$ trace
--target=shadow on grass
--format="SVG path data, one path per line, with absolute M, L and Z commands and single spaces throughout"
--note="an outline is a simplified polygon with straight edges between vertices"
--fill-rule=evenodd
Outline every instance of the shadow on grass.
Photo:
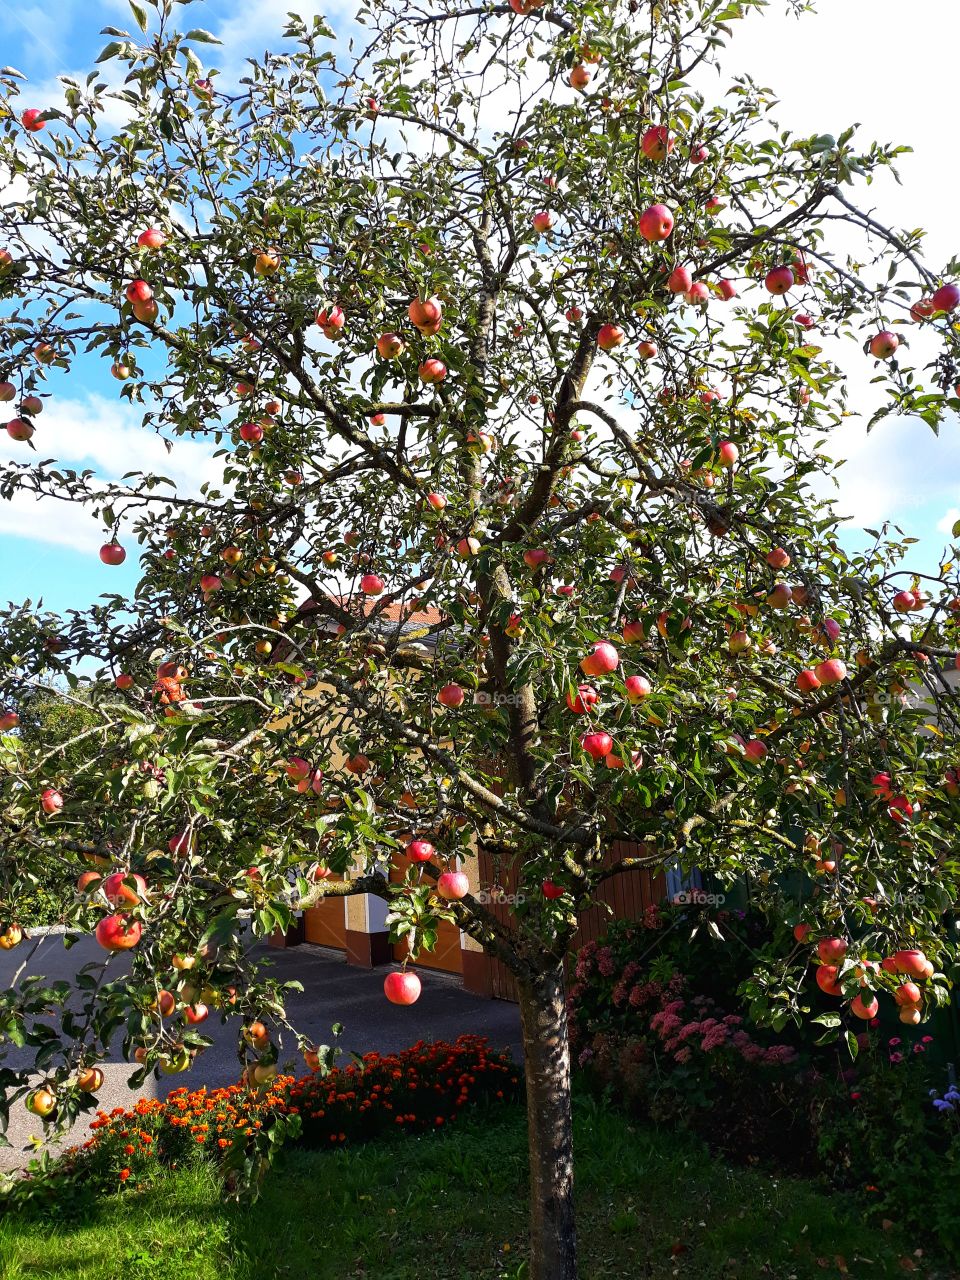
M 286 1150 L 266 1180 L 260 1200 L 251 1207 L 223 1206 L 210 1171 L 182 1170 L 140 1197 L 108 1197 L 75 1221 L 0 1223 L 0 1280 L 264 1280 L 523 1280 L 526 1239 L 526 1142 L 523 1110 L 514 1106 L 476 1113 L 443 1131 L 333 1151 Z M 924 1280 L 955 1280 L 952 1270 L 930 1266 L 894 1228 L 885 1231 L 864 1221 L 864 1204 L 813 1184 L 722 1164 L 694 1140 L 635 1126 L 625 1116 L 590 1097 L 579 1097 L 576 1112 L 578 1202 L 583 1280 L 762 1280 L 822 1280 L 846 1275 L 862 1280 L 892 1280 L 908 1271 Z

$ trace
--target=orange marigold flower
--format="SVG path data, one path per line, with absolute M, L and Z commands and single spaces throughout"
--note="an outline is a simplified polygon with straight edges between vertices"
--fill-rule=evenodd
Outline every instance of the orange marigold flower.
M 125 1168 L 120 1171 L 119 1176 L 120 1181 L 124 1182 L 129 1179 L 131 1175 L 131 1171 L 129 1168 Z

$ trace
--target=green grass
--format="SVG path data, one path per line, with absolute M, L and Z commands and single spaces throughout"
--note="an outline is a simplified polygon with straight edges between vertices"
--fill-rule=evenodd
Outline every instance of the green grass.
M 523 1280 L 525 1159 L 523 1117 L 514 1109 L 438 1134 L 328 1153 L 290 1149 L 268 1177 L 262 1197 L 251 1210 L 221 1205 L 213 1177 L 202 1170 L 180 1172 L 140 1198 L 123 1196 L 92 1205 L 74 1222 L 0 1221 L 0 1280 L 315 1280 Z M 863 1280 L 904 1276 L 904 1261 L 920 1243 L 863 1221 L 861 1204 L 802 1181 L 775 1179 L 759 1171 L 727 1168 L 694 1142 L 630 1126 L 624 1117 L 585 1098 L 578 1101 L 577 1140 L 581 1258 L 583 1280 L 666 1280 L 677 1276 L 708 1280 L 816 1280 L 847 1275 Z M 913 1258 L 913 1275 L 948 1277 Z

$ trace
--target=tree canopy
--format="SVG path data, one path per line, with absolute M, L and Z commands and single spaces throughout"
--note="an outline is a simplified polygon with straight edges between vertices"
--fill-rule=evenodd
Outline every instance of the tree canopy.
M 531 1100 L 545 1080 L 559 1104 L 553 1136 L 531 1133 L 555 1175 L 546 1223 L 534 1221 L 535 1276 L 573 1276 L 565 1099 L 561 965 L 577 916 L 606 877 L 626 867 L 700 866 L 727 884 L 744 877 L 785 927 L 753 980 L 752 1015 L 777 1023 L 812 1012 L 811 942 L 838 936 L 848 943 L 824 989 L 847 997 L 827 1025 L 835 1033 L 904 983 L 897 953 L 923 951 L 918 1017 L 947 993 L 956 892 L 957 718 L 947 678 L 957 647 L 957 565 L 923 579 L 902 568 L 907 539 L 884 528 L 867 551 L 852 551 L 823 482 L 833 472 L 830 437 L 871 377 L 884 389 L 877 415 L 917 415 L 935 429 L 958 408 L 957 263 L 925 264 L 918 230 L 889 228 L 860 206 L 873 175 L 895 164 L 900 148 L 780 130 L 763 87 L 722 77 L 724 45 L 755 2 L 358 5 L 349 41 L 321 20 L 290 19 L 283 42 L 231 83 L 217 73 L 209 32 L 176 32 L 172 0 L 133 7 L 135 30 L 115 30 L 87 82 L 65 81 L 65 106 L 42 109 L 14 69 L 3 70 L 0 164 L 11 195 L 0 208 L 1 397 L 17 405 L 0 491 L 86 504 L 105 527 L 104 564 L 138 553 L 144 570 L 139 589 L 56 619 L 28 601 L 4 616 L 3 698 L 12 716 L 38 690 L 66 688 L 93 710 L 81 759 L 38 745 L 2 758 L 2 911 L 9 924 L 37 862 L 66 855 L 121 874 L 108 905 L 98 880 L 62 909 L 81 930 L 116 921 L 111 946 L 132 944 L 133 976 L 83 994 L 88 1021 L 39 1030 L 35 991 L 5 993 L 0 1028 L 35 1045 L 63 1115 L 85 1102 L 70 1083 L 118 1026 L 145 1071 L 187 1066 L 205 1038 L 184 1016 L 199 994 L 282 1029 L 282 991 L 259 977 L 241 939 L 245 910 L 263 935 L 324 892 L 373 892 L 389 899 L 393 933 L 429 945 L 439 919 L 450 918 L 508 965 L 520 981 Z M 219 476 L 188 491 L 153 473 L 111 484 L 44 455 L 42 401 L 98 358 L 145 431 L 215 444 Z M 446 874 L 481 845 L 514 872 L 520 888 L 511 929 Z M 413 837 L 434 847 L 401 885 L 387 881 L 388 860 Z M 635 842 L 636 855 L 613 866 L 606 853 L 617 837 Z M 252 1061 L 276 1061 L 276 1037 L 251 1048 Z M 182 955 L 197 956 L 196 981 L 170 969 Z M 176 1012 L 162 1020 L 150 1003 L 170 989 Z M 27 1087 L 25 1074 L 7 1072 L 8 1100 Z

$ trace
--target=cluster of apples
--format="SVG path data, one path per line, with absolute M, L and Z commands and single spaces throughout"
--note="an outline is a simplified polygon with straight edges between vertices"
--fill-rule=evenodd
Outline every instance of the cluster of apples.
M 21 400 L 18 409 L 18 415 L 7 422 L 5 428 L 9 437 L 16 442 L 25 442 L 31 439 L 35 431 L 34 419 L 43 411 L 43 401 L 35 395 L 27 395 Z M 16 399 L 17 393 L 15 385 L 8 381 L 0 381 L 0 403 L 9 403 Z
M 81 874 L 77 883 L 78 892 L 89 893 L 94 890 L 98 890 L 114 910 L 99 921 L 95 930 L 95 937 L 100 946 L 109 951 L 114 952 L 129 950 L 139 943 L 142 933 L 142 924 L 140 920 L 129 917 L 126 912 L 145 903 L 148 890 L 146 879 L 139 874 L 122 871 L 112 873 L 102 880 L 98 872 L 88 871 Z
M 935 968 L 920 949 L 903 949 L 879 961 L 862 960 L 853 965 L 853 973 L 862 988 L 868 988 L 871 978 L 880 970 L 906 979 L 897 986 L 893 994 L 901 1022 L 908 1025 L 917 1025 L 922 1019 L 922 992 L 916 981 L 933 978 Z M 844 994 L 840 981 L 841 969 L 850 946 L 845 939 L 835 936 L 822 939 L 817 944 L 816 983 L 825 994 L 839 998 Z M 850 1010 L 855 1017 L 867 1021 L 877 1017 L 880 1004 L 874 991 L 866 990 L 850 1000 Z M 811 931 L 809 924 L 798 924 L 794 929 L 794 935 L 798 942 L 805 943 Z
M 608 641 L 598 641 L 579 662 L 581 672 L 586 676 L 593 678 L 614 673 L 620 665 L 620 656 L 615 646 Z M 579 739 L 582 749 L 595 761 L 603 760 L 609 769 L 624 769 L 627 762 L 613 751 L 613 738 L 604 729 L 596 728 L 581 734 Z M 598 703 L 600 694 L 592 684 L 579 683 L 575 691 L 567 691 L 566 700 L 568 709 L 576 715 L 586 715 Z M 641 702 L 652 692 L 652 685 L 644 675 L 630 675 L 623 680 L 627 702 L 635 705 Z M 630 754 L 631 763 L 637 768 L 642 762 L 641 753 L 633 750 Z
M 415 298 L 408 305 L 408 319 L 423 337 L 436 335 L 442 327 L 443 311 L 442 301 L 436 295 L 425 299 Z M 406 351 L 406 343 L 398 332 L 389 331 L 381 334 L 376 343 L 377 354 L 384 360 L 396 360 Z M 437 385 L 447 377 L 448 370 L 444 362 L 435 357 L 429 357 L 418 366 L 418 376 L 425 385 Z

